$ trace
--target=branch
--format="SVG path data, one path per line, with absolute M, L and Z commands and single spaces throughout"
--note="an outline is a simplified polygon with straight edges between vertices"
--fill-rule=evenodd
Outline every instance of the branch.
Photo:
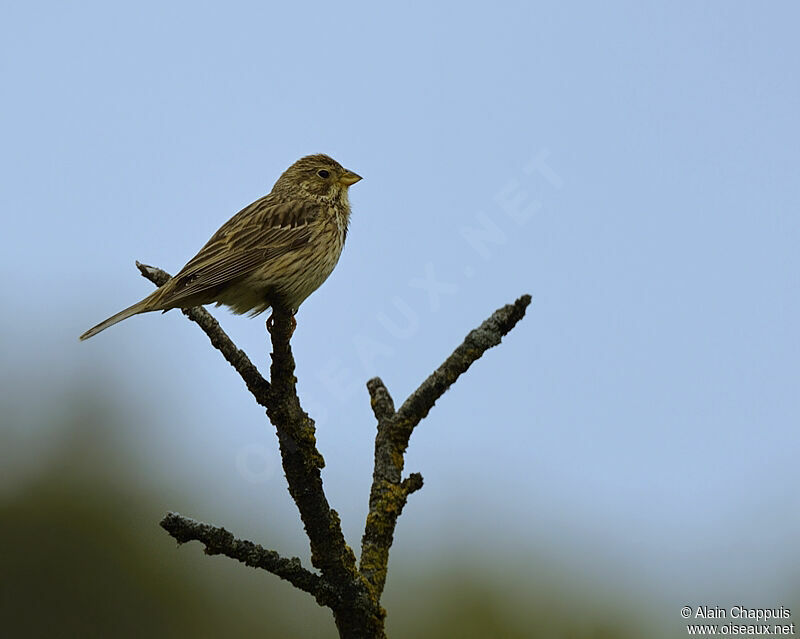
M 258 403 L 265 407 L 278 435 L 283 466 L 291 495 L 297 506 L 310 541 L 312 565 L 320 570 L 325 581 L 337 593 L 337 600 L 326 599 L 326 604 L 332 609 L 341 637 L 384 637 L 383 624 L 384 612 L 371 594 L 369 586 L 357 569 L 354 553 L 347 545 L 342 532 L 339 516 L 329 505 L 323 489 L 320 471 L 325 461 L 316 447 L 314 422 L 302 409 L 296 391 L 295 365 L 289 341 L 293 332 L 291 311 L 274 303 L 272 317 L 272 353 L 271 383 L 266 381 L 244 352 L 237 347 L 208 312 L 201 307 L 181 309 L 186 316 L 200 326 L 212 343 L 241 376 Z M 166 271 L 136 262 L 141 274 L 159 287 L 171 277 Z M 203 524 L 196 524 L 212 530 L 220 530 Z
M 312 564 L 324 572 L 343 568 L 342 563 L 354 566 L 355 560 L 352 552 L 345 543 L 336 512 L 331 509 L 324 494 L 320 471 L 324 466 L 324 460 L 316 447 L 314 422 L 302 409 L 296 391 L 295 365 L 289 341 L 291 334 L 291 313 L 286 309 L 274 308 L 271 334 L 273 347 L 271 371 L 272 384 L 268 398 L 268 415 L 276 428 L 290 492 L 298 507 L 311 542 Z
M 332 609 L 341 635 L 348 637 L 383 637 L 383 613 L 356 567 L 355 555 L 344 539 L 338 513 L 329 506 L 323 488 L 320 471 L 325 462 L 316 447 L 314 422 L 302 409 L 296 391 L 295 365 L 290 344 L 292 330 L 292 313 L 287 309 L 274 304 L 271 333 L 273 350 L 267 412 L 277 431 L 282 459 L 290 493 L 297 506 L 311 545 L 311 561 L 334 586 L 348 605 Z
M 369 504 L 370 508 L 363 537 L 360 567 L 356 567 L 355 555 L 345 540 L 337 512 L 330 507 L 324 492 L 320 471 L 325 461 L 316 447 L 314 421 L 303 411 L 296 390 L 295 365 L 290 344 L 294 320 L 289 309 L 273 303 L 271 337 L 273 352 L 269 383 L 258 371 L 247 355 L 234 344 L 211 315 L 201 307 L 182 309 L 183 313 L 202 328 L 213 345 L 238 372 L 259 404 L 264 407 L 277 432 L 283 465 L 290 493 L 297 506 L 310 542 L 312 565 L 321 571 L 321 576 L 303 568 L 297 558 L 287 559 L 250 541 L 237 539 L 225 529 L 200 523 L 171 512 L 160 523 L 180 544 L 195 539 L 204 544 L 207 554 L 223 554 L 251 566 L 264 569 L 288 581 L 332 609 L 340 636 L 385 638 L 384 627 L 385 612 L 380 605 L 395 528 L 409 495 L 423 487 L 423 478 L 418 472 L 401 481 L 405 453 L 412 432 L 441 396 L 485 351 L 499 343 L 524 315 L 531 298 L 525 294 L 513 304 L 499 309 L 479 327 L 468 334 L 463 343 L 409 397 L 397 411 L 388 390 L 378 377 L 367 382 L 372 408 L 378 423 L 375 447 L 375 464 Z M 141 274 L 160 287 L 171 277 L 160 269 L 136 262 Z
M 181 310 L 190 320 L 198 324 L 207 335 L 214 347 L 220 351 L 226 360 L 233 366 L 243 379 L 248 389 L 260 405 L 267 408 L 267 397 L 270 385 L 243 351 L 238 348 L 223 330 L 215 318 L 202 307 L 195 307 Z M 171 277 L 168 273 L 156 267 L 143 264 L 137 261 L 136 265 L 142 276 L 159 286 L 163 286 Z
M 422 476 L 415 472 L 401 482 L 405 452 L 414 429 L 449 387 L 478 359 L 490 348 L 499 344 L 504 336 L 522 319 L 531 300 L 530 295 L 523 295 L 514 303 L 500 308 L 477 328 L 469 333 L 463 342 L 409 397 L 396 412 L 389 392 L 380 378 L 374 378 L 367 383 L 372 409 L 378 423 L 375 445 L 375 463 L 369 503 L 369 511 L 362 540 L 362 550 L 359 570 L 372 586 L 379 599 L 385 585 L 389 553 L 398 519 L 410 494 L 421 488 L 423 484 Z
M 395 415 L 394 403 L 386 387 L 381 379 L 377 377 L 367 381 L 367 388 L 370 395 L 372 409 L 378 423 L 375 447 L 375 463 L 373 475 L 373 480 L 377 478 L 395 483 L 400 482 L 400 473 L 402 469 L 402 459 L 399 466 L 391 458 L 394 453 L 391 443 L 392 422 Z
M 468 334 L 461 345 L 410 395 L 397 412 L 396 423 L 398 431 L 397 436 L 402 438 L 402 451 L 406 450 L 411 433 L 418 423 L 426 416 L 435 403 L 466 370 L 490 348 L 500 344 L 503 337 L 510 332 L 523 317 L 531 301 L 531 295 L 523 295 L 512 304 L 505 305 L 496 311 L 476 329 Z
M 312 595 L 320 605 L 335 606 L 339 598 L 334 588 L 323 578 L 302 567 L 299 559 L 295 557 L 290 559 L 282 557 L 276 552 L 265 548 L 250 541 L 237 539 L 226 529 L 201 523 L 174 513 L 170 513 L 159 523 L 180 545 L 189 541 L 200 541 L 205 547 L 205 553 L 209 555 L 221 554 L 241 562 L 250 567 L 263 569 L 289 582 L 297 588 Z

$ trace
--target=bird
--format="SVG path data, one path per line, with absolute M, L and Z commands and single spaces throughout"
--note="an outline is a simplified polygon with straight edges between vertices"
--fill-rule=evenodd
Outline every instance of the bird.
M 184 267 L 153 293 L 88 330 L 79 337 L 82 341 L 129 317 L 142 313 L 192 307 L 213 303 L 226 306 L 234 313 L 255 316 L 278 304 L 290 309 L 293 317 L 304 300 L 328 278 L 338 262 L 346 239 L 351 211 L 347 189 L 363 178 L 326 155 L 314 154 L 299 159 L 278 178 L 270 193 L 258 199 L 231 217 Z

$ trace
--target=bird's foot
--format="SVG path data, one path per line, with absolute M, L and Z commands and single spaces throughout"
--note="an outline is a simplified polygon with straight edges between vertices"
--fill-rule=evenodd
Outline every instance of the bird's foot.
M 266 322 L 266 327 L 268 332 L 272 333 L 273 323 L 274 325 L 273 315 L 271 314 Z M 293 335 L 297 325 L 297 323 L 294 315 L 291 315 L 291 327 L 290 336 Z

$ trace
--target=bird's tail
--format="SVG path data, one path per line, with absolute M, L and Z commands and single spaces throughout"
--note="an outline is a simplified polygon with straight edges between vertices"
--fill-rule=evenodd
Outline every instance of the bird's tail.
M 79 339 L 83 341 L 99 333 L 109 327 L 136 314 L 156 310 L 151 303 L 154 294 L 150 296 L 110 317 L 82 334 Z

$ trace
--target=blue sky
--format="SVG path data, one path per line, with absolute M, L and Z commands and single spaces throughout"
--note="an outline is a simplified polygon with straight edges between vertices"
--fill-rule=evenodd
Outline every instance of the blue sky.
M 794 587 L 800 528 L 798 286 L 800 231 L 797 6 L 792 3 L 557 3 L 320 4 L 137 3 L 136 7 L 88 3 L 20 3 L 6 8 L 0 38 L 3 99 L 0 204 L 7 243 L 0 259 L 6 280 L 2 333 L 3 383 L 9 396 L 39 383 L 116 390 L 144 417 L 140 432 L 128 433 L 155 477 L 203 491 L 207 514 L 220 521 L 257 509 L 299 532 L 278 468 L 275 437 L 231 370 L 179 314 L 138 316 L 81 345 L 78 334 L 152 290 L 133 268 L 134 259 L 176 271 L 231 214 L 266 192 L 289 163 L 307 153 L 326 152 L 366 178 L 350 190 L 354 216 L 343 256 L 331 279 L 303 305 L 294 342 L 301 393 L 318 424 L 329 495 L 355 542 L 366 508 L 373 426 L 363 382 L 379 373 L 399 402 L 491 311 L 527 291 L 534 299 L 526 320 L 447 394 L 411 439 L 407 469 L 423 473 L 427 486 L 413 498 L 398 531 L 398 552 L 435 551 L 454 535 L 470 548 L 490 538 L 499 548 L 546 549 L 567 563 L 602 572 L 605 565 L 684 600 L 703 594 L 771 603 Z M 215 312 L 231 335 L 265 369 L 267 347 L 262 322 Z M 25 442 L 31 456 L 43 455 L 53 427 L 33 420 Z

